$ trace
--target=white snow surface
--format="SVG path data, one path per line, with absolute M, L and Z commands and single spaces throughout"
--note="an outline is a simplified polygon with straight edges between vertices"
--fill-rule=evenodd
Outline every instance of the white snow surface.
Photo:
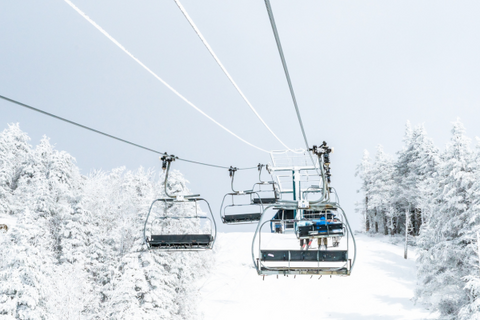
M 4 215 L 0 214 L 0 224 L 6 224 L 9 229 L 14 227 L 15 225 L 16 227 L 17 220 L 16 218 L 6 215 Z
M 386 236 L 370 236 L 363 234 L 357 234 L 357 261 L 350 277 L 331 277 L 324 276 L 320 279 L 308 276 L 286 277 L 266 276 L 264 281 L 255 271 L 251 258 L 251 244 L 253 233 L 219 233 L 215 247 L 215 264 L 209 276 L 199 281 L 200 309 L 207 320 L 226 319 L 302 319 L 375 320 L 432 319 L 439 315 L 432 314 L 420 305 L 415 305 L 412 300 L 416 283 L 415 252 L 410 248 L 407 261 L 403 257 L 403 244 L 393 245 Z

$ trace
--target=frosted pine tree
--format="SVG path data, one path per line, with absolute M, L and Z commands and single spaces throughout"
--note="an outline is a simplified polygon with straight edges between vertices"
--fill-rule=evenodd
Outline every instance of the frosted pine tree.
M 476 137 L 477 146 L 471 166 L 474 172 L 474 182 L 468 193 L 470 205 L 468 209 L 468 220 L 466 223 L 462 237 L 465 244 L 465 249 L 468 256 L 464 263 L 470 267 L 468 275 L 463 279 L 466 281 L 465 290 L 468 298 L 459 313 L 459 319 L 463 320 L 472 319 L 480 319 L 480 299 L 478 298 L 480 293 L 480 271 L 479 250 L 480 220 L 480 138 Z
M 32 150 L 29 144 L 30 139 L 27 134 L 20 130 L 19 124 L 10 124 L 0 135 L 0 214 L 13 214 L 15 210 L 15 201 L 12 200 L 12 196 L 18 186 L 18 181 L 24 173 L 24 169 L 32 160 Z
M 370 190 L 369 204 L 371 209 L 369 217 L 373 223 L 372 224 L 375 232 L 381 232 L 387 235 L 389 230 L 392 230 L 392 212 L 391 208 L 394 184 L 393 180 L 394 164 L 393 160 L 389 156 L 385 154 L 381 145 L 377 146 L 377 152 L 375 157 L 375 161 L 370 172 L 371 185 Z
M 14 319 L 52 319 L 47 306 L 49 297 L 55 293 L 50 281 L 54 274 L 53 269 L 54 260 L 52 252 L 47 250 L 53 242 L 49 235 L 45 223 L 42 223 L 43 218 L 36 215 L 26 208 L 22 214 L 17 213 L 18 221 L 16 226 L 12 227 L 6 235 L 0 235 L 0 315 Z
M 466 282 L 465 278 L 471 272 L 472 242 L 468 235 L 469 223 L 471 219 L 469 212 L 471 204 L 468 196 L 475 178 L 472 172 L 471 162 L 472 156 L 469 146 L 469 140 L 465 135 L 465 130 L 460 121 L 456 121 L 453 126 L 451 139 L 442 157 L 436 182 L 437 188 L 433 193 L 435 197 L 435 205 L 434 210 L 430 216 L 426 227 L 422 229 L 418 242 L 420 249 L 417 261 L 418 265 L 418 281 L 419 285 L 416 294 L 417 298 L 435 310 L 440 311 L 442 319 L 458 319 L 460 309 L 470 300 L 465 289 Z
M 391 204 L 397 214 L 394 220 L 395 230 L 397 233 L 404 229 L 406 211 L 410 216 L 415 209 L 415 204 L 413 198 L 415 197 L 416 169 L 411 163 L 415 159 L 417 151 L 415 148 L 414 138 L 415 134 L 409 121 L 407 121 L 405 128 L 405 132 L 403 140 L 403 147 L 401 151 L 397 152 L 397 160 L 395 163 L 395 168 L 393 176 L 395 182 L 394 191 Z M 412 216 L 409 221 L 414 220 Z
M 164 196 L 163 176 L 157 177 L 152 170 L 127 171 L 123 168 L 115 169 L 108 173 L 95 172 L 88 176 L 81 176 L 73 158 L 68 153 L 56 150 L 45 137 L 33 151 L 28 142 L 30 138 L 16 125 L 10 125 L 0 136 L 0 217 L 7 217 L 16 222 L 9 226 L 9 233 L 0 233 L 0 318 L 22 319 L 195 319 L 197 315 L 194 281 L 205 273 L 212 260 L 211 253 L 155 253 L 147 251 L 144 243 L 143 228 L 148 208 L 153 199 Z M 201 226 L 195 218 L 179 222 L 178 218 L 175 223 L 158 224 L 166 232 L 179 233 L 198 231 Z M 180 173 L 172 172 L 168 185 L 171 194 L 187 194 L 186 181 Z M 170 212 L 181 217 L 194 216 L 197 211 L 190 205 L 182 205 Z M 203 214 L 199 208 L 198 214 Z
M 86 179 L 84 189 L 84 197 L 81 203 L 83 208 L 90 213 L 89 234 L 91 239 L 87 250 L 87 254 L 89 258 L 87 262 L 88 276 L 90 280 L 94 283 L 94 292 L 95 300 L 90 306 L 89 311 L 90 317 L 94 319 L 106 319 L 108 312 L 109 294 L 113 289 L 113 282 L 118 263 L 118 223 L 121 223 L 121 219 L 123 214 L 121 203 L 125 201 L 120 191 L 122 178 L 125 168 L 118 168 L 109 173 L 98 171 L 94 172 Z
M 55 261 L 53 251 L 54 240 L 50 232 L 49 215 L 37 208 L 37 199 L 42 197 L 45 190 L 38 186 L 35 172 L 31 170 L 39 160 L 32 151 L 28 141 L 28 136 L 20 130 L 18 125 L 10 125 L 8 129 L 3 131 L 0 138 L 2 142 L 2 171 L 7 174 L 2 175 L 2 186 L 8 193 L 11 200 L 8 209 L 8 214 L 17 221 L 9 228 L 9 232 L 0 236 L 0 315 L 21 319 L 50 319 L 51 315 L 48 306 L 48 297 L 54 293 L 50 280 L 54 274 L 53 270 Z
M 427 137 L 425 129 L 423 125 L 419 125 L 412 132 L 408 123 L 407 125 L 407 132 L 404 139 L 405 145 L 404 149 L 398 153 L 398 159 L 395 166 L 395 180 L 396 184 L 395 191 L 395 207 L 397 211 L 402 213 L 409 211 L 413 229 L 413 234 L 418 236 L 423 219 L 423 211 L 428 210 L 431 197 L 428 186 L 431 182 L 430 180 L 436 172 L 439 161 L 439 154 L 437 149 L 431 140 Z
M 364 150 L 363 157 L 361 163 L 357 166 L 355 176 L 361 178 L 361 186 L 357 193 L 362 193 L 362 201 L 356 204 L 356 212 L 360 212 L 362 214 L 364 222 L 364 227 L 366 232 L 369 232 L 373 220 L 370 215 L 373 215 L 369 203 L 369 198 L 371 194 L 371 190 L 372 182 L 371 175 L 372 165 L 370 159 L 368 150 Z
M 35 153 L 40 160 L 35 167 L 36 174 L 47 188 L 47 193 L 52 202 L 43 204 L 50 213 L 50 231 L 54 240 L 54 245 L 53 249 L 56 259 L 55 271 L 58 276 L 53 279 L 52 283 L 57 294 L 52 296 L 49 303 L 51 314 L 58 319 L 80 319 L 82 315 L 87 313 L 93 300 L 91 294 L 94 284 L 89 280 L 87 272 L 87 248 L 90 243 L 88 226 L 89 222 L 89 212 L 83 209 L 80 203 L 83 193 L 83 180 L 72 156 L 65 152 L 55 150 L 45 136 L 36 148 Z

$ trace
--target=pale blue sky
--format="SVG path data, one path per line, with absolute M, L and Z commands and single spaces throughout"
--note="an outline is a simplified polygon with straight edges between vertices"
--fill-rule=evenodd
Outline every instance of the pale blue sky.
M 449 138 L 451 122 L 460 117 L 471 137 L 480 136 L 479 116 L 480 112 L 480 3 L 473 1 L 300 1 L 271 0 L 309 142 L 316 145 L 325 140 L 336 149 L 332 159 L 333 185 L 337 188 L 344 206 L 356 227 L 359 219 L 353 211 L 359 183 L 353 174 L 365 148 L 374 153 L 376 144 L 382 144 L 388 153 L 400 150 L 405 122 L 423 123 L 438 147 L 443 147 Z M 229 166 L 252 166 L 270 161 L 267 155 L 240 142 L 216 126 L 178 98 L 61 0 L 27 1 L 5 1 L 0 4 L 0 94 L 137 143 L 186 158 Z M 266 149 L 278 149 L 282 147 L 259 122 L 217 66 L 173 1 L 108 1 L 78 0 L 73 2 L 148 66 L 193 102 L 223 124 L 246 139 Z M 304 147 L 263 1 L 183 0 L 183 4 L 232 76 L 271 128 L 291 147 Z M 0 118 L 3 129 L 7 123 L 18 122 L 36 144 L 44 133 L 58 149 L 71 153 L 84 174 L 93 169 L 109 169 L 124 165 L 133 170 L 140 166 L 161 168 L 156 155 L 94 134 L 0 100 Z M 174 164 L 191 182 L 191 190 L 209 199 L 217 216 L 222 195 L 229 191 L 229 172 L 181 163 Z M 239 188 L 250 188 L 256 177 L 256 171 L 239 176 Z

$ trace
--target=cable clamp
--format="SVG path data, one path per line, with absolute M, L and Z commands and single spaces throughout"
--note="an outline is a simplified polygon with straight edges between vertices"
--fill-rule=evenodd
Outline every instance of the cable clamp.
M 298 202 L 298 209 L 309 209 L 310 207 L 309 201 L 307 200 L 301 200 L 299 201 Z
M 239 169 L 236 167 L 235 167 L 230 166 L 229 170 L 228 168 L 230 177 L 233 177 L 234 173 Z

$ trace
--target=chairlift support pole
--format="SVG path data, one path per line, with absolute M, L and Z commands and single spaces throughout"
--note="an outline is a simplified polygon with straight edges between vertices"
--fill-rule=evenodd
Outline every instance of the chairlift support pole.
M 404 254 L 404 259 L 407 259 L 408 255 L 408 234 L 410 215 L 410 204 L 408 209 L 406 209 L 405 227 L 405 237 Z

